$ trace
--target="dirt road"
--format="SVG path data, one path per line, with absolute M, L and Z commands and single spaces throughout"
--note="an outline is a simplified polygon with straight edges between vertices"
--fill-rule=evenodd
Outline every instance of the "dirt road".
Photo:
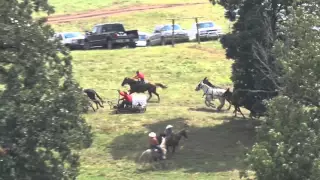
M 57 24 L 80 20 L 93 18 L 106 17 L 111 15 L 120 14 L 126 13 L 143 11 L 157 9 L 164 9 L 176 7 L 185 6 L 190 6 L 202 4 L 208 4 L 206 3 L 183 3 L 179 4 L 173 4 L 153 5 L 147 5 L 133 6 L 125 8 L 113 9 L 103 9 L 80 13 L 63 15 L 49 16 L 48 19 L 47 23 L 52 24 Z

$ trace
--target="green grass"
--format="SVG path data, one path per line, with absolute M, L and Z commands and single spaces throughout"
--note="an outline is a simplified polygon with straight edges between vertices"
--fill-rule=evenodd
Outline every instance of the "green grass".
M 173 48 L 169 46 L 163 47 L 138 48 L 134 49 L 77 51 L 72 52 L 75 76 L 83 88 L 94 88 L 105 99 L 114 99 L 118 97 L 117 93 L 113 88 L 127 89 L 127 87 L 119 87 L 124 77 L 132 77 L 137 69 L 145 73 L 146 79 L 152 82 L 159 82 L 168 85 L 168 89 L 158 89 L 161 99 L 161 103 L 149 103 L 146 114 L 124 114 L 118 115 L 110 114 L 108 107 L 85 115 L 88 122 L 92 125 L 95 136 L 92 147 L 81 151 L 81 171 L 80 180 L 93 180 L 154 179 L 158 180 L 169 179 L 225 180 L 238 179 L 238 170 L 243 166 L 237 160 L 242 152 L 236 142 L 241 141 L 246 147 L 253 144 L 254 131 L 246 126 L 249 121 L 234 119 L 231 112 L 225 111 L 218 113 L 206 108 L 203 102 L 202 92 L 196 92 L 195 88 L 198 82 L 207 76 L 212 83 L 223 87 L 231 86 L 230 75 L 231 61 L 225 59 L 223 50 L 217 42 L 208 42 L 198 46 L 193 43 L 180 44 Z M 149 131 L 162 132 L 167 124 L 173 124 L 175 132 L 182 128 L 185 122 L 189 125 L 188 131 L 189 139 L 182 141 L 175 155 L 166 161 L 167 167 L 163 170 L 151 170 L 147 168 L 142 171 L 135 162 L 140 153 L 148 147 L 147 140 L 147 135 Z M 156 100 L 155 96 L 152 101 Z
M 137 29 L 140 31 L 149 32 L 153 32 L 156 25 L 163 24 L 169 24 L 172 22 L 170 20 L 166 20 L 167 18 L 178 17 L 190 17 L 201 16 L 205 18 L 199 19 L 199 21 L 208 20 L 212 20 L 223 28 L 224 32 L 228 32 L 228 21 L 223 17 L 224 9 L 220 6 L 213 6 L 210 4 L 206 4 L 202 5 L 198 5 L 157 10 L 151 10 L 139 12 L 114 15 L 106 18 L 92 19 L 82 20 L 64 24 L 55 24 L 51 26 L 57 31 L 80 31 L 91 30 L 95 24 L 110 22 L 122 22 L 127 30 L 132 29 Z M 177 20 L 176 23 L 181 25 L 184 29 L 190 29 L 192 24 L 195 23 L 193 19 L 186 19 L 184 20 Z
M 55 15 L 62 14 L 67 14 L 84 11 L 99 9 L 103 8 L 116 7 L 114 6 L 121 7 L 133 5 L 150 4 L 165 4 L 182 3 L 186 3 L 205 2 L 209 2 L 206 0 L 183 0 L 185 1 L 177 0 L 163 0 L 159 1 L 149 0 L 70 0 L 66 1 L 56 0 L 49 0 L 50 5 L 53 5 L 55 8 Z
M 199 45 L 192 43 L 179 44 L 174 49 L 169 46 L 131 49 L 76 51 L 72 52 L 75 77 L 84 88 L 94 88 L 105 99 L 115 99 L 119 96 L 114 89 L 125 89 L 129 87 L 119 87 L 124 77 L 132 77 L 137 69 L 145 73 L 146 79 L 152 82 L 159 82 L 168 85 L 168 89 L 158 89 L 161 99 L 161 104 L 152 102 L 148 104 L 147 112 L 143 114 L 129 114 L 113 115 L 108 107 L 85 115 L 88 122 L 92 125 L 95 136 L 92 147 L 81 151 L 81 167 L 80 180 L 116 180 L 131 179 L 135 180 L 152 179 L 159 180 L 170 179 L 224 180 L 239 179 L 238 170 L 242 168 L 242 164 L 238 160 L 242 152 L 238 144 L 239 140 L 245 146 L 249 147 L 253 144 L 254 132 L 250 125 L 249 121 L 233 118 L 232 113 L 228 111 L 216 112 L 205 107 L 202 96 L 203 92 L 196 92 L 195 88 L 198 82 L 207 76 L 213 84 L 225 87 L 233 87 L 230 79 L 231 71 L 231 61 L 225 59 L 225 52 L 217 41 L 203 43 Z M 205 20 L 212 20 L 223 27 L 226 32 L 229 26 L 223 16 L 224 11 L 222 7 L 206 4 L 157 10 L 153 10 L 115 15 L 104 18 L 83 20 L 64 24 L 52 25 L 56 31 L 78 31 L 91 30 L 94 24 L 109 22 L 123 22 L 126 29 L 138 29 L 139 31 L 152 32 L 156 24 L 171 23 L 165 18 L 203 16 Z M 186 122 L 189 126 L 188 131 L 189 139 L 182 141 L 175 155 L 166 160 L 166 168 L 162 170 L 139 169 L 136 160 L 141 152 L 148 147 L 147 136 L 149 131 L 162 132 L 167 124 L 173 124 L 175 132 L 180 130 Z M 80 3 L 79 7 L 66 8 L 66 3 L 75 5 L 75 1 L 55 3 L 58 13 L 68 13 L 73 11 L 106 7 L 115 1 L 104 1 L 92 0 L 90 5 L 87 0 Z M 174 3 L 195 2 L 177 0 L 157 1 L 143 0 L 141 1 L 127 1 L 121 4 L 113 5 L 111 7 L 123 6 L 142 3 Z M 194 20 L 180 20 L 176 22 L 186 29 L 190 28 Z M 156 96 L 151 100 L 156 102 Z

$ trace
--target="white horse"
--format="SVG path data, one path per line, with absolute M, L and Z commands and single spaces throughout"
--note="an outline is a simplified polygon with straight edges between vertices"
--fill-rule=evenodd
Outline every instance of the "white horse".
M 197 86 L 195 90 L 195 91 L 199 91 L 201 89 L 203 90 L 205 97 L 205 103 L 208 107 L 212 107 L 215 108 L 215 105 L 211 102 L 215 99 L 219 99 L 220 103 L 220 105 L 216 108 L 219 110 L 221 110 L 225 103 L 225 97 L 223 97 L 223 95 L 226 91 L 225 89 L 219 88 L 213 88 L 209 86 L 208 85 L 203 83 L 203 81 L 201 81 Z
M 140 157 L 139 158 L 139 162 L 142 162 L 142 158 L 144 158 L 144 163 L 147 162 L 151 163 L 152 161 L 156 161 L 160 159 L 161 157 L 160 153 L 156 150 L 150 149 L 150 148 L 148 149 L 143 152 L 142 153 Z M 164 137 L 162 137 L 162 141 L 160 145 L 161 148 L 163 152 L 163 156 L 165 157 L 167 152 L 166 147 L 166 138 Z

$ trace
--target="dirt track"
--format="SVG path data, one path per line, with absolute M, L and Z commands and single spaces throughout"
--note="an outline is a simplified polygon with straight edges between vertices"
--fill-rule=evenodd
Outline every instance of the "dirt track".
M 133 6 L 125 8 L 117 9 L 103 9 L 86 12 L 73 14 L 64 15 L 50 16 L 49 15 L 47 23 L 52 24 L 57 24 L 80 20 L 93 18 L 106 17 L 110 15 L 121 14 L 125 13 L 142 11 L 156 9 L 163 9 L 175 7 L 184 6 L 189 6 L 203 4 L 208 4 L 206 3 L 182 3 L 178 4 L 173 4 L 153 5 L 147 5 Z

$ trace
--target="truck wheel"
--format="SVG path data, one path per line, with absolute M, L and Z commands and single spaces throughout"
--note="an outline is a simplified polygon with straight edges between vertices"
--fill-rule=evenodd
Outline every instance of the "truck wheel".
M 89 50 L 91 47 L 90 43 L 87 41 L 85 41 L 83 47 L 84 50 Z
M 130 48 L 136 48 L 136 44 L 133 40 L 133 42 L 130 42 L 128 46 Z
M 146 46 L 151 46 L 150 40 L 147 40 L 146 42 Z
M 165 38 L 163 37 L 161 37 L 161 44 L 163 47 L 166 43 L 165 42 Z
M 112 49 L 113 47 L 113 45 L 111 40 L 107 40 L 107 46 L 106 44 L 107 49 Z

